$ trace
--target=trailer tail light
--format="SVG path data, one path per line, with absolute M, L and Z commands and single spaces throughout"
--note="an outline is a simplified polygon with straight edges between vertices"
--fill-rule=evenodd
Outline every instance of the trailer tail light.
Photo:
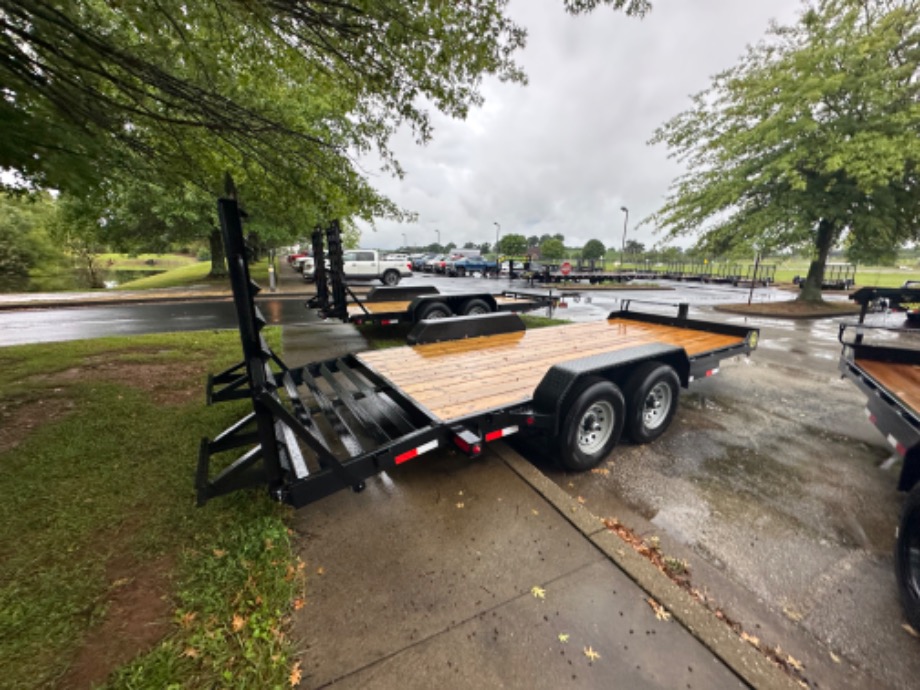
M 873 425 L 877 425 L 877 418 L 873 413 L 872 414 L 868 408 L 865 408 L 864 411 L 865 414 L 868 419 Z
M 398 324 L 400 320 L 396 319 L 383 319 L 380 323 L 385 326 L 387 325 L 391 325 Z
M 418 456 L 430 451 L 438 447 L 438 440 L 434 440 L 429 442 L 398 455 L 395 458 L 395 464 L 399 465 Z
M 525 421 L 528 426 L 533 426 L 536 421 L 535 416 L 531 415 L 527 417 Z
M 486 434 L 485 439 L 486 442 L 490 442 L 501 438 L 509 436 L 519 431 L 519 426 L 517 425 L 512 426 L 490 432 Z
M 708 377 L 712 376 L 720 372 L 719 368 L 713 368 L 715 369 L 707 370 L 705 376 Z
M 894 449 L 898 455 L 902 458 L 906 456 L 906 447 L 902 444 L 892 435 L 888 433 L 887 440 Z

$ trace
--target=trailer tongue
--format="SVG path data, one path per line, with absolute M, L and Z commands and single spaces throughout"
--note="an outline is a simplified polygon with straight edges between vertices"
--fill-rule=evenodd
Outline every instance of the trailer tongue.
M 453 447 L 473 458 L 482 452 L 483 444 L 518 433 L 540 433 L 547 437 L 565 466 L 576 471 L 593 467 L 611 452 L 625 429 L 637 443 L 650 441 L 665 432 L 677 408 L 679 387 L 718 372 L 721 359 L 750 352 L 756 346 L 757 330 L 687 319 L 685 306 L 676 317 L 632 312 L 629 303 L 603 321 L 527 331 L 519 316 L 509 313 L 420 322 L 409 336 L 414 345 L 289 367 L 268 347 L 260 332 L 265 323 L 252 300 L 259 288 L 250 281 L 236 201 L 220 200 L 219 206 L 244 357 L 241 363 L 208 379 L 208 402 L 249 398 L 253 411 L 214 438 L 201 440 L 196 487 L 200 503 L 243 487 L 265 485 L 273 498 L 299 507 L 346 487 L 359 491 L 369 477 L 443 447 Z M 222 460 L 229 451 L 238 457 Z

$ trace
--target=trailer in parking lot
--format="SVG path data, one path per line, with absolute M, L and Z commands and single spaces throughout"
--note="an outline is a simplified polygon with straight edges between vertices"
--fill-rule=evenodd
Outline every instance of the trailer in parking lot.
M 841 374 L 854 383 L 867 398 L 865 414 L 903 463 L 899 476 L 898 490 L 908 492 L 897 531 L 895 566 L 901 601 L 908 619 L 914 628 L 920 630 L 920 333 L 917 329 L 866 325 L 864 319 L 867 312 L 879 299 L 890 300 L 893 305 L 902 302 L 920 302 L 920 289 L 900 288 L 863 288 L 850 296 L 862 306 L 859 323 L 845 323 L 840 326 L 839 339 L 843 347 L 839 363 Z
M 203 439 L 199 453 L 197 489 L 199 503 L 247 486 L 266 486 L 273 499 L 299 507 L 344 488 L 363 489 L 367 479 L 439 448 L 455 448 L 472 458 L 481 454 L 486 443 L 518 433 L 543 434 L 567 469 L 588 470 L 609 455 L 625 431 L 638 443 L 650 442 L 666 431 L 677 409 L 679 388 L 717 373 L 724 358 L 749 353 L 756 347 L 757 329 L 688 319 L 685 305 L 673 316 L 633 311 L 630 301 L 604 320 L 527 331 L 518 315 L 508 313 L 421 322 L 412 330 L 410 346 L 356 354 L 290 367 L 268 347 L 260 332 L 265 323 L 252 301 L 257 287 L 249 278 L 236 202 L 222 199 L 219 205 L 244 356 L 240 363 L 208 379 L 208 402 L 249 399 L 253 410 L 213 439 Z
M 521 313 L 546 308 L 551 312 L 561 302 L 561 295 L 553 295 L 552 291 L 540 292 L 517 290 L 506 290 L 499 294 L 488 292 L 440 293 L 435 286 L 414 286 L 374 287 L 363 299 L 356 295 L 346 280 L 342 260 L 343 252 L 339 224 L 334 222 L 329 224 L 324 232 L 318 228 L 312 235 L 313 251 L 316 260 L 316 282 L 317 294 L 307 302 L 307 308 L 316 309 L 320 318 L 335 318 L 361 325 L 382 325 L 413 324 L 423 320 L 445 319 L 455 316 L 470 316 L 501 312 Z

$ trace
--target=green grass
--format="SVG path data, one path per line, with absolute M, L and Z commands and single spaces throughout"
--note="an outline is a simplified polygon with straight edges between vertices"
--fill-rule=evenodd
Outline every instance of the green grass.
M 210 260 L 190 264 L 155 275 L 142 278 L 119 285 L 115 290 L 137 290 L 200 286 L 208 286 L 217 289 L 229 289 L 229 281 L 227 277 L 213 278 L 208 277 L 211 266 Z M 268 263 L 263 261 L 250 266 L 251 277 L 262 285 L 268 285 Z
M 4 414 L 0 441 L 8 445 L 14 433 L 19 445 L 0 451 L 0 615 L 0 668 L 4 669 L 3 687 L 28 688 L 59 685 L 83 644 L 100 635 L 113 595 L 152 568 L 163 567 L 173 621 L 165 637 L 152 650 L 117 670 L 108 680 L 109 687 L 268 687 L 285 685 L 292 651 L 280 632 L 302 577 L 289 543 L 284 510 L 261 493 L 247 492 L 213 500 L 203 508 L 195 508 L 192 481 L 199 439 L 219 432 L 247 410 L 245 402 L 205 407 L 203 393 L 204 374 L 224 368 L 239 358 L 238 335 L 231 331 L 121 338 L 0 349 L 0 410 Z M 276 345 L 280 334 L 270 330 L 268 337 Z
M 152 271 L 150 272 L 170 270 L 198 262 L 197 257 L 184 254 L 146 254 L 132 255 L 117 253 L 106 253 L 98 256 L 99 264 L 109 270 Z

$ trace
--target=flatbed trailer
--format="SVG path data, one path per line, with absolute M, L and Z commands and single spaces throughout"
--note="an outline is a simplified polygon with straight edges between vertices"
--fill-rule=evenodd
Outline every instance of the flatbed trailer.
M 317 228 L 312 235 L 317 294 L 306 303 L 307 309 L 316 309 L 321 318 L 334 318 L 360 325 L 374 324 L 379 325 L 412 324 L 424 320 L 443 319 L 455 316 L 468 316 L 502 312 L 525 312 L 546 308 L 551 312 L 562 298 L 549 292 L 544 293 L 508 290 L 496 295 L 489 292 L 441 293 L 433 286 L 394 286 L 373 288 L 363 300 L 351 288 L 344 273 L 341 231 L 338 222 L 333 221 L 325 229 Z
M 920 302 L 920 289 L 892 288 L 863 288 L 850 296 L 862 306 L 859 322 L 840 324 L 839 340 L 843 346 L 839 364 L 842 375 L 853 382 L 867 398 L 865 413 L 903 463 L 898 482 L 898 490 L 908 492 L 898 526 L 895 553 L 895 565 L 900 597 L 906 616 L 913 627 L 920 631 L 920 334 L 915 329 L 866 325 L 863 320 L 871 304 L 880 298 L 909 302 Z
M 260 332 L 265 323 L 252 301 L 257 288 L 249 278 L 236 201 L 221 199 L 219 207 L 243 349 L 244 361 L 208 379 L 208 403 L 249 398 L 253 411 L 214 438 L 201 440 L 196 484 L 199 503 L 241 488 L 264 485 L 274 499 L 298 507 L 348 487 L 360 492 L 369 478 L 438 448 L 452 447 L 473 458 L 481 454 L 486 443 L 521 432 L 546 436 L 564 466 L 571 470 L 588 470 L 609 455 L 625 429 L 636 443 L 650 442 L 666 431 L 677 409 L 679 389 L 718 372 L 722 359 L 751 352 L 757 346 L 757 329 L 687 319 L 685 304 L 675 317 L 633 311 L 629 301 L 603 321 L 527 331 L 518 315 L 509 313 L 420 322 L 410 334 L 410 346 L 351 355 L 289 368 L 267 345 Z
M 395 288 L 373 288 L 364 299 L 352 299 L 347 303 L 345 320 L 358 325 L 374 324 L 379 325 L 413 324 L 426 319 L 430 320 L 458 316 L 471 316 L 502 312 L 523 313 L 545 308 L 551 313 L 561 300 L 561 295 L 550 292 L 532 292 L 521 290 L 506 290 L 499 294 L 487 292 L 441 293 L 433 286 Z

